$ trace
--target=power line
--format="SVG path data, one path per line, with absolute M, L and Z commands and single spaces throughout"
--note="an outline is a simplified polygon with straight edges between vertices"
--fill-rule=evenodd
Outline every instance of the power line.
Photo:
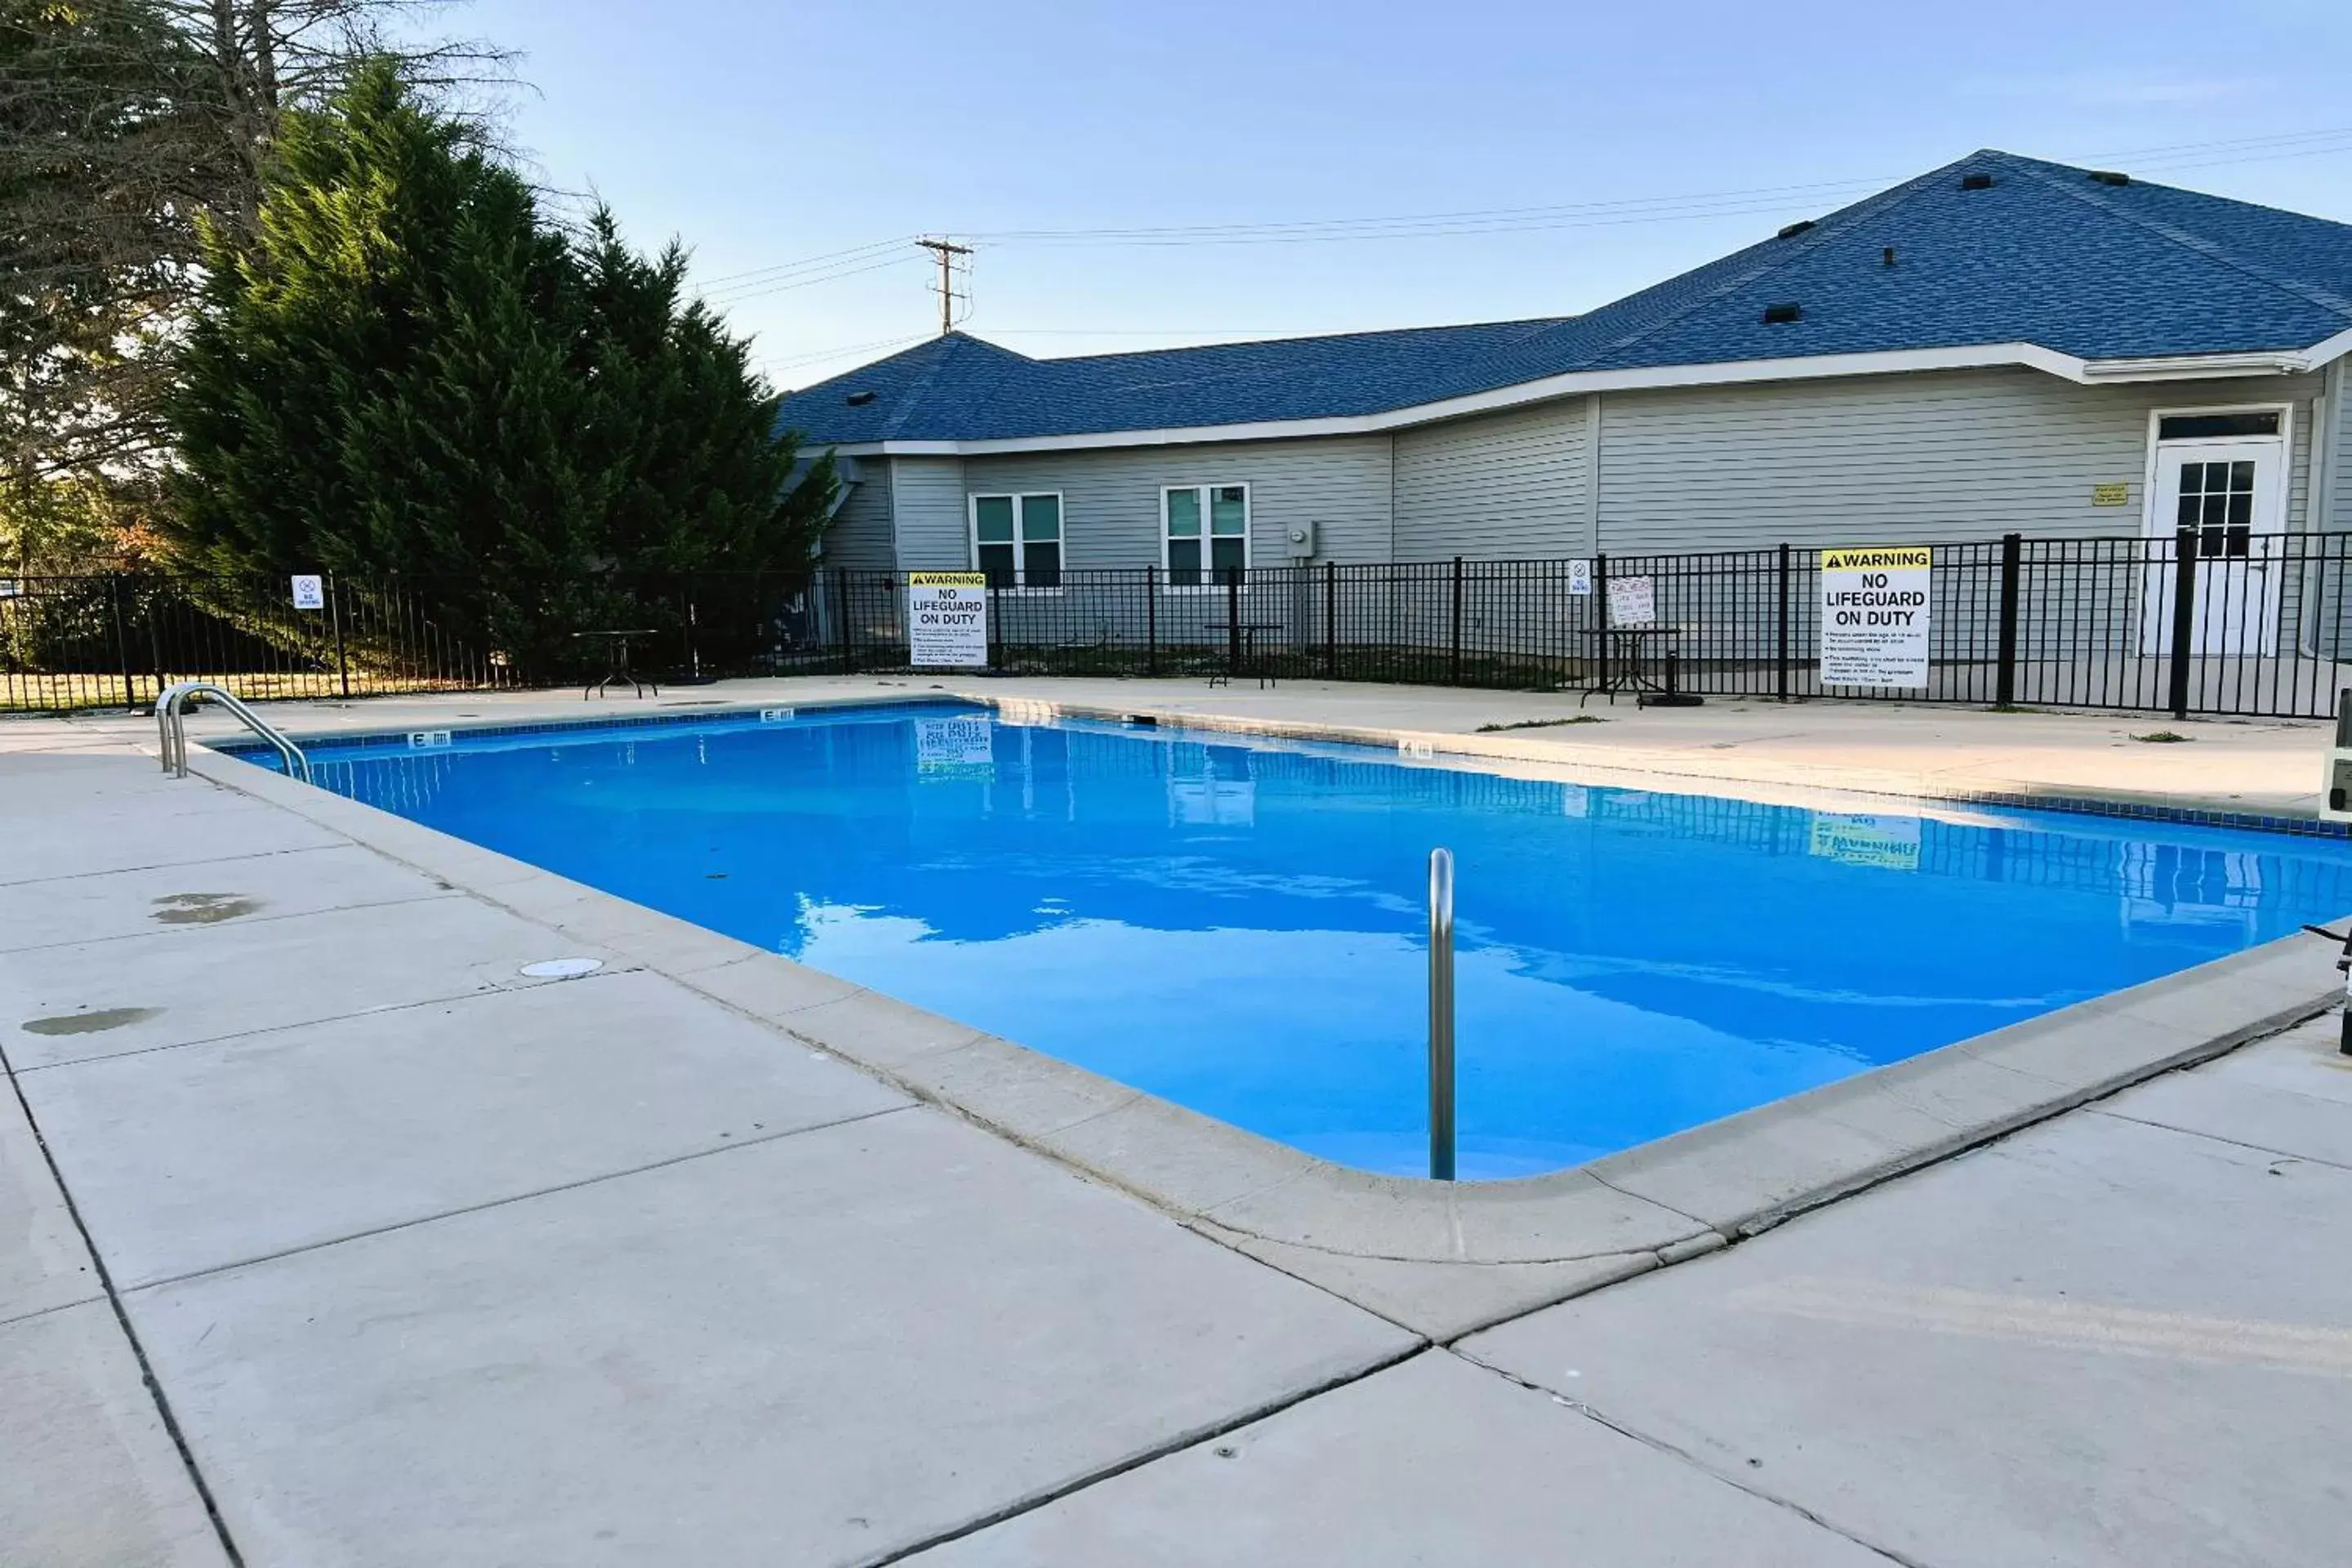
M 840 345 L 784 357 L 764 358 L 754 362 L 754 368 L 764 372 L 787 370 L 845 355 L 881 350 L 891 350 L 926 340 L 931 335 L 928 331 L 860 342 Z
M 735 273 L 703 279 L 705 288 L 717 288 L 767 279 L 772 276 L 874 253 L 911 241 L 913 236 L 900 236 L 862 246 Z
M 971 237 L 989 244 L 1147 245 L 1314 243 L 1475 235 L 1759 215 L 1801 197 L 1822 200 L 1884 188 L 1893 180 L 1880 177 L 1660 196 L 1634 197 L 1580 203 L 1379 216 L 1179 226 L 983 231 Z M 2083 163 L 2133 159 L 2148 171 L 2201 168 L 2352 151 L 2352 126 L 2160 146 L 2084 154 Z M 870 269 L 861 265 L 804 277 L 809 270 L 868 257 L 910 241 L 905 237 L 708 280 L 707 290 L 747 299 L 767 291 L 769 282 L 821 282 Z
M 713 304 L 731 306 L 745 300 L 831 282 L 894 267 L 899 267 L 920 261 L 920 257 L 909 254 L 892 257 L 812 276 L 799 277 L 784 281 L 716 294 L 706 291 L 704 298 Z

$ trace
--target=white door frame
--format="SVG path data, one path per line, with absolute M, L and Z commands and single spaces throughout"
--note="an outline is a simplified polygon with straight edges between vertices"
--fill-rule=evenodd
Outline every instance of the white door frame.
M 2292 402 L 2265 402 L 2152 408 L 2148 415 L 2143 481 L 2143 537 L 2152 541 L 2175 537 L 2178 519 L 2158 516 L 2163 493 L 2162 461 L 2166 447 L 2220 446 L 2277 453 L 2271 492 L 2266 504 L 2259 494 L 2252 528 L 2256 542 L 2245 570 L 2261 575 L 2261 604 L 2249 609 L 2261 619 L 2257 636 L 2242 636 L 2254 628 L 2211 623 L 2200 597 L 2194 646 L 2200 654 L 2263 658 L 2277 653 L 2284 571 L 2275 542 L 2265 548 L 2262 539 L 2288 531 L 2294 432 Z M 2143 574 L 2142 653 L 2153 656 L 2168 656 L 2174 566 L 2152 563 Z M 2276 413 L 2278 432 L 2268 436 L 2181 437 L 2167 444 L 2159 437 L 2164 419 L 2187 416 Z M 2233 632 L 2243 638 L 2244 647 L 2230 647 Z M 2195 569 L 2204 574 L 2201 557 Z

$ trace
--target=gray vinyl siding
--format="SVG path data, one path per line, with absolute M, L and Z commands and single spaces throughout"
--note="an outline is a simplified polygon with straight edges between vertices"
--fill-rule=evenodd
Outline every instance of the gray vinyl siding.
M 1277 566 L 1287 563 L 1286 531 L 1297 521 L 1317 525 L 1318 561 L 1373 562 L 1390 559 L 1391 441 L 1384 436 L 970 457 L 963 463 L 965 494 L 1055 491 L 1063 496 L 1065 565 L 1071 570 L 1157 565 L 1161 563 L 1161 490 L 1170 486 L 1242 483 L 1250 486 L 1253 565 Z
M 951 570 L 970 567 L 971 561 L 963 480 L 964 460 L 957 458 L 896 457 L 889 458 L 898 567 L 908 570 Z
M 1457 555 L 1486 559 L 1534 559 L 1592 554 L 1588 509 L 1587 423 L 1591 399 L 1579 398 L 1400 432 L 1395 438 L 1396 495 L 1395 560 L 1434 561 Z
M 2323 467 L 2327 495 L 2323 510 L 2314 521 L 2315 530 L 2329 531 L 2352 531 L 2352 371 L 2341 358 L 2329 367 L 2327 376 L 2328 395 L 2325 401 L 2331 437 Z
M 824 562 L 837 568 L 864 570 L 888 570 L 896 564 L 889 464 L 884 458 L 844 459 L 845 480 L 852 471 L 856 476 L 824 538 Z
M 2294 448 L 2288 456 L 2290 527 L 2306 518 L 2310 398 L 2319 389 L 2317 376 L 2083 387 L 2032 370 L 1931 373 L 1741 387 L 1613 393 L 1606 400 L 1599 500 L 1600 548 L 1612 555 L 1774 545 L 1923 542 L 1990 539 L 2011 531 L 2033 536 L 2140 533 L 2150 410 L 2284 400 L 2296 404 Z M 2093 485 L 2127 482 L 2132 502 L 2121 508 L 2092 506 Z

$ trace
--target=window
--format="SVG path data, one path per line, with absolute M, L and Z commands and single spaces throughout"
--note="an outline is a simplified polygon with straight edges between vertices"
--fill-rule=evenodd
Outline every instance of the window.
M 1194 587 L 1223 582 L 1245 570 L 1249 563 L 1249 509 L 1247 486 L 1241 485 L 1167 488 L 1163 492 L 1164 563 L 1171 587 Z
M 971 500 L 975 565 L 987 575 L 992 588 L 1058 588 L 1062 566 L 1062 498 L 1058 493 L 974 495 Z
M 2159 416 L 2158 440 L 2178 440 L 2252 437 L 2274 437 L 2280 434 L 2281 416 L 2276 410 L 2268 411 Z
M 2177 528 L 2194 531 L 2199 534 L 2198 554 L 2205 558 L 2243 558 L 2249 556 L 2256 464 L 2253 460 L 2189 462 L 2181 464 Z

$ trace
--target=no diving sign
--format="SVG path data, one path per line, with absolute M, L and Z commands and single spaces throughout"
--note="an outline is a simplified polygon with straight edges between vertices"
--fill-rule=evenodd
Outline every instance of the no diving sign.
M 910 665 L 915 668 L 984 668 L 988 663 L 987 598 L 985 574 L 975 572 L 909 573 L 908 619 Z
M 1828 549 L 1820 553 L 1821 614 L 1821 681 L 1823 686 L 1921 689 L 1927 686 L 1930 651 L 1930 583 L 1932 552 L 1928 546 Z

